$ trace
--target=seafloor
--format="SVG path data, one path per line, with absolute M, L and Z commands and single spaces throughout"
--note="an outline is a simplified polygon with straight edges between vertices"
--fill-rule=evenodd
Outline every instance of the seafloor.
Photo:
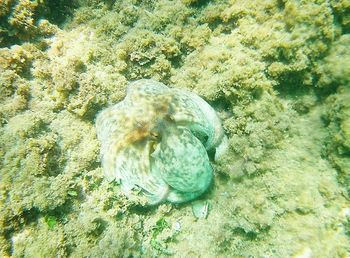
M 258 1 L 230 0 L 106 0 L 66 1 L 0 0 L 0 257 L 291 257 L 350 257 L 350 0 L 264 0 Z M 154 207 L 145 207 L 124 197 L 117 184 L 104 179 L 99 158 L 99 149 L 94 122 L 97 113 L 105 107 L 124 98 L 127 82 L 141 78 L 153 78 L 173 87 L 185 88 L 197 93 L 215 108 L 222 120 L 230 145 L 227 155 L 213 164 L 215 175 L 213 186 L 200 199 L 209 203 L 209 217 L 197 219 L 192 213 L 192 202 L 181 205 L 164 204 Z

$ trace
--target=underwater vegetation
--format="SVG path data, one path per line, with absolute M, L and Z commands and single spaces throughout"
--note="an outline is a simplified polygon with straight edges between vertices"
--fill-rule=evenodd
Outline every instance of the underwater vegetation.
M 231 257 L 348 257 L 350 251 L 349 158 L 349 127 L 350 5 L 348 0 L 321 0 L 299 1 L 270 0 L 254 1 L 232 0 L 176 0 L 144 1 L 138 0 L 102 1 L 96 0 L 56 1 L 6 0 L 0 3 L 0 257 L 7 257 Z M 99 155 L 101 147 L 95 126 L 98 114 L 128 98 L 127 84 L 140 79 L 151 79 L 172 86 L 172 90 L 196 94 L 213 108 L 221 123 L 228 141 L 228 149 L 219 159 L 206 161 L 212 168 L 211 186 L 194 201 L 178 204 L 167 202 L 150 207 L 132 198 L 125 197 L 122 185 L 106 180 Z M 205 137 L 197 135 L 194 144 L 206 155 Z M 195 140 L 191 129 L 175 130 L 177 134 Z
M 127 95 L 124 100 L 100 113 L 96 120 L 97 135 L 101 143 L 101 154 L 104 173 L 110 180 L 115 179 L 121 183 L 122 190 L 128 197 L 138 188 L 144 192 L 150 204 L 155 204 L 167 200 L 174 203 L 186 202 L 197 197 L 207 190 L 212 180 L 213 172 L 206 151 L 215 151 L 216 156 L 223 155 L 223 147 L 227 140 L 219 119 L 212 108 L 200 97 L 188 91 L 169 88 L 163 84 L 156 81 L 143 79 L 133 82 L 128 86 Z
M 62 1 L 46 0 L 2 0 L 0 3 L 0 46 L 10 46 L 14 44 L 38 39 L 41 37 L 45 37 L 53 35 L 57 30 L 57 25 L 62 23 L 67 16 L 68 16 L 75 5 L 74 1 L 60 0 Z

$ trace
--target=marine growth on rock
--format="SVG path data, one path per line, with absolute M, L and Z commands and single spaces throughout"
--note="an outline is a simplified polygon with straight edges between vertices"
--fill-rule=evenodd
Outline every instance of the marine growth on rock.
M 194 199 L 206 191 L 210 185 L 213 177 L 213 171 L 207 151 L 215 151 L 215 159 L 223 153 L 227 142 L 221 123 L 213 108 L 197 95 L 187 90 L 172 88 L 154 80 L 142 79 L 129 84 L 126 96 L 124 100 L 104 110 L 97 116 L 96 125 L 98 138 L 101 144 L 101 159 L 105 176 L 110 180 L 116 180 L 120 182 L 122 192 L 129 197 L 140 194 L 146 197 L 149 204 L 155 204 L 165 201 L 176 203 L 185 202 Z

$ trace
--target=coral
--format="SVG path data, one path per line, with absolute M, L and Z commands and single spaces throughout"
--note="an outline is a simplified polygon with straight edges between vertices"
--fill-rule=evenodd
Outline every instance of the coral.
M 5 48 L 1 49 L 1 60 L 0 58 L 1 69 L 6 70 L 10 70 L 20 75 L 26 73 L 31 64 L 32 56 L 30 51 L 26 50 L 26 46 L 23 47 L 15 45 L 9 49 Z
M 11 118 L 1 130 L 1 149 L 5 151 L 3 157 L 2 178 L 0 186 L 3 198 L 1 205 L 8 208 L 1 209 L 1 225 L 8 232 L 16 230 L 39 212 L 43 213 L 55 211 L 65 206 L 72 196 L 71 192 L 77 190 L 73 179 L 85 170 L 92 169 L 92 160 L 96 159 L 98 147 L 94 134 L 90 132 L 92 128 L 83 123 L 78 124 L 74 121 L 77 130 L 70 131 L 70 135 L 59 129 L 72 123 L 71 118 L 67 113 L 53 120 L 44 113 L 37 113 L 27 112 Z M 90 135 L 89 138 L 82 139 L 81 135 Z M 71 149 L 71 154 L 61 151 Z
M 350 134 L 349 126 L 350 108 L 349 101 L 350 93 L 349 89 L 350 83 L 350 74 L 347 68 L 350 64 L 350 52 L 347 46 L 350 44 L 350 39 L 349 35 L 343 35 L 335 42 L 330 50 L 329 55 L 319 62 L 315 70 L 319 76 L 318 87 L 337 91 L 326 98 L 327 110 L 325 113 L 324 118 L 329 130 L 329 136 L 327 142 L 326 155 L 333 165 L 337 168 L 339 181 L 344 185 L 350 194 L 350 177 L 349 173 L 350 165 L 350 144 L 349 140 Z
M 272 252 L 277 256 L 292 256 L 307 247 L 311 249 L 314 256 L 323 255 L 324 250 L 327 250 L 327 256 L 335 256 L 346 253 L 348 240 L 346 236 L 335 228 L 331 229 L 324 229 L 323 223 L 343 222 L 344 218 L 341 212 L 342 207 L 347 207 L 346 199 L 341 196 L 342 189 L 338 187 L 338 183 L 335 176 L 336 172 L 325 159 L 321 157 L 324 142 L 327 137 L 327 128 L 324 128 L 320 115 L 323 107 L 318 106 L 305 115 L 290 117 L 293 122 L 290 126 L 290 136 L 279 142 L 279 147 L 270 150 L 267 156 L 261 157 L 260 165 L 265 163 L 269 169 L 258 175 L 244 177 L 236 181 L 233 188 L 221 187 L 226 191 L 222 196 L 223 200 L 218 209 L 225 213 L 225 219 L 222 223 L 220 232 L 224 235 L 215 234 L 218 251 L 223 254 L 232 252 L 236 255 L 249 255 L 256 257 Z M 283 245 L 287 241 L 293 241 L 293 245 Z M 269 248 L 270 243 L 275 247 Z M 318 233 L 313 231 L 316 227 Z
M 47 225 L 43 219 L 39 219 L 37 227 L 29 227 L 13 236 L 13 241 L 14 251 L 12 255 L 16 257 L 24 256 L 27 257 L 51 257 L 52 255 L 65 256 L 67 252 L 65 244 L 64 245 L 65 240 L 64 233 L 62 229 L 58 227 L 52 229 Z
M 3 37 L 1 38 L 0 42 L 1 46 L 6 44 L 14 37 L 18 37 L 21 39 L 28 39 L 29 35 L 33 34 L 38 30 L 34 24 L 34 14 L 37 7 L 39 3 L 32 1 L 28 0 L 20 1 L 7 0 L 1 2 L 0 10 L 0 32 Z
M 350 29 L 350 17 L 349 13 L 350 9 L 350 5 L 349 1 L 345 0 L 342 0 L 338 1 L 330 1 L 330 3 L 336 15 L 335 14 L 336 21 L 340 23 L 342 25 L 342 29 L 344 34 L 349 33 Z
M 214 39 L 207 45 L 201 49 L 192 53 L 187 57 L 185 62 L 178 73 L 172 77 L 172 82 L 178 86 L 192 89 L 198 94 L 211 101 L 217 100 L 224 96 L 228 99 L 242 99 L 253 96 L 252 92 L 259 92 L 259 90 L 267 90 L 271 88 L 273 84 L 267 79 L 265 74 L 262 72 L 265 68 L 264 63 L 259 60 L 261 56 L 255 51 L 244 48 L 241 44 L 234 41 L 235 35 L 232 34 L 219 37 L 221 39 Z M 214 87 L 211 85 L 217 85 Z
M 1 123 L 3 124 L 17 113 L 27 108 L 31 93 L 31 84 L 28 80 L 31 75 L 30 70 L 33 59 L 37 58 L 40 54 L 40 51 L 34 46 L 30 44 L 24 44 L 21 46 L 16 45 L 9 48 L 4 48 L 0 49 L 0 100 L 1 104 L 0 115 Z
M 206 102 L 196 95 L 187 91 L 170 89 L 163 84 L 152 80 L 140 80 L 129 84 L 126 98 L 121 102 L 103 111 L 97 116 L 96 123 L 97 134 L 101 144 L 101 156 L 105 175 L 110 180 L 115 179 L 121 183 L 122 190 L 128 197 L 132 196 L 132 190 L 139 189 L 147 196 L 149 203 L 154 204 L 167 200 L 174 203 L 179 203 L 194 199 L 203 193 L 208 187 L 212 180 L 212 170 L 206 150 L 210 151 L 218 148 L 225 138 L 220 121 L 215 112 Z
M 17 30 L 18 31 L 14 33 L 21 36 L 19 37 L 23 37 L 24 33 L 29 35 L 34 33 L 36 29 L 36 27 L 34 24 L 34 15 L 36 10 L 38 6 L 38 2 L 34 1 L 27 0 L 23 0 L 21 1 L 20 1 L 14 6 L 11 17 L 9 19 L 9 24 Z
M 350 106 L 349 101 L 350 95 L 349 84 L 338 88 L 337 94 L 328 97 L 327 102 L 329 107 L 326 113 L 325 118 L 328 124 L 329 132 L 329 137 L 327 147 L 327 156 L 331 161 L 333 165 L 337 168 L 339 172 L 338 176 L 341 183 L 346 187 L 348 194 L 350 194 L 350 123 Z M 345 77 L 343 78 L 346 80 L 349 78 Z
M 107 67 L 101 64 L 95 64 L 94 60 L 95 56 L 102 55 L 107 55 L 107 53 L 99 53 L 105 46 L 101 46 L 99 41 L 91 33 L 90 35 L 83 30 L 71 32 L 71 34 L 63 34 L 63 38 L 53 42 L 46 58 L 38 59 L 34 66 L 33 73 L 38 79 L 40 78 L 45 87 L 50 93 L 50 97 L 54 102 L 57 109 L 66 109 L 75 114 L 81 117 L 89 119 L 95 116 L 99 109 L 110 101 L 116 102 L 122 98 L 124 94 L 122 90 L 126 84 L 126 80 L 118 71 L 123 69 L 121 62 L 116 63 L 115 66 L 109 65 Z M 64 42 L 76 41 L 74 46 Z M 77 33 L 79 36 L 78 40 L 76 37 Z M 105 98 L 109 95 L 109 99 Z
M 318 257 L 346 257 L 349 248 L 349 205 L 346 197 L 349 190 L 349 135 L 348 131 L 349 65 L 349 0 L 274 1 L 270 0 L 255 1 L 139 0 L 98 1 L 66 0 L 54 1 L 0 0 L 0 47 L 0 66 L 0 256 L 66 256 L 77 257 L 90 256 L 153 257 L 160 256 L 189 257 L 225 257 L 229 256 L 246 257 L 289 257 L 307 255 Z M 210 104 L 221 119 L 228 137 L 229 149 L 221 158 L 213 162 L 213 185 L 198 199 L 210 210 L 206 218 L 199 219 L 193 216 L 191 204 L 163 204 L 153 207 L 145 207 L 121 194 L 119 184 L 106 182 L 98 157 L 99 147 L 94 126 L 96 114 L 105 107 L 121 101 L 125 96 L 128 82 L 143 78 L 152 78 L 177 89 L 193 91 Z
M 82 203 L 77 202 L 76 210 L 71 214 L 70 219 L 63 224 L 59 224 L 63 229 L 66 235 L 66 240 L 65 244 L 68 246 L 77 246 L 70 250 L 70 256 L 77 257 L 88 256 L 93 254 L 99 257 L 113 257 L 117 252 L 119 256 L 127 257 L 127 254 L 140 255 L 141 249 L 140 245 L 141 231 L 136 230 L 141 226 L 136 215 L 130 214 L 128 210 L 131 204 L 124 199 L 118 192 L 116 188 L 108 182 L 104 181 L 93 188 L 89 190 L 85 189 L 85 193 L 90 197 Z M 90 186 L 94 183 L 90 176 L 99 177 L 96 175 L 102 175 L 101 171 L 91 171 L 86 177 L 85 182 Z
M 278 147 L 281 141 L 287 137 L 292 133 L 289 122 L 292 117 L 295 117 L 295 113 L 289 111 L 284 104 L 273 95 L 266 93 L 257 101 L 245 106 L 237 106 L 233 108 L 233 115 L 224 121 L 224 127 L 228 134 L 231 148 L 233 153 L 224 157 L 225 160 L 216 165 L 216 168 L 223 173 L 228 173 L 228 176 L 238 178 L 244 175 L 249 175 L 251 176 L 262 173 L 270 168 L 263 160 L 270 155 L 268 154 Z
M 122 253 L 122 257 L 129 257 L 138 254 L 137 250 L 141 248 L 136 244 L 137 242 L 133 237 L 133 231 L 127 231 L 121 232 L 118 229 L 120 223 L 115 223 L 110 225 L 101 238 L 98 243 L 98 245 L 95 245 L 92 249 L 87 252 L 87 255 L 98 257 L 119 257 Z
M 319 5 L 316 1 L 298 3 L 293 1 L 279 5 L 274 5 L 269 1 L 264 1 L 257 5 L 253 2 L 237 1 L 225 9 L 225 5 L 218 8 L 223 8 L 221 13 L 213 13 L 209 6 L 202 14 L 209 13 L 213 18 L 203 16 L 201 19 L 208 21 L 208 25 L 213 31 L 208 42 L 203 49 L 198 48 L 186 57 L 180 72 L 171 78 L 176 85 L 192 88 L 201 95 L 210 100 L 216 100 L 223 96 L 229 99 L 245 99 L 254 98 L 262 90 L 268 90 L 273 87 L 278 89 L 298 87 L 298 85 L 311 85 L 313 81 L 312 63 L 323 56 L 327 52 L 329 43 L 333 41 L 338 32 L 333 23 L 331 8 L 326 4 Z M 314 13 L 318 20 L 312 19 L 309 15 L 310 11 Z M 215 88 L 210 86 L 216 84 Z M 304 33 L 307 29 L 308 33 Z
M 75 3 L 77 2 L 64 0 L 57 1 L 25 0 L 6 0 L 0 2 L 0 35 L 2 36 L 0 40 L 0 46 L 7 46 L 12 44 L 15 42 L 26 42 L 35 39 L 39 39 L 42 37 L 52 36 L 59 29 L 55 24 L 61 23 L 69 14 L 70 9 L 77 4 Z
M 320 60 L 315 68 L 315 72 L 318 76 L 317 86 L 321 88 L 329 88 L 333 89 L 341 85 L 349 85 L 350 81 L 350 73 L 348 68 L 346 67 L 350 66 L 350 52 L 348 47 L 347 47 L 350 43 L 350 35 L 342 35 L 338 40 L 334 42 L 333 46 L 331 47 L 330 52 L 324 59 Z

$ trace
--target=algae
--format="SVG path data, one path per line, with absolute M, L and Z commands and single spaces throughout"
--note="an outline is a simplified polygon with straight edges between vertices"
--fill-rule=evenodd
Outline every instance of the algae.
M 304 1 L 265 0 L 261 1 L 224 0 L 202 1 L 191 0 L 131 1 L 54 1 L 4 0 L 0 5 L 0 209 L 0 257 L 153 257 L 157 256 L 192 257 L 346 257 L 350 255 L 349 156 L 349 63 L 349 1 L 318 0 Z M 128 200 L 123 196 L 117 184 L 104 180 L 99 159 L 99 147 L 94 126 L 94 118 L 102 108 L 120 101 L 124 97 L 127 82 L 143 78 L 151 78 L 194 91 L 209 102 L 218 111 L 229 139 L 229 152 L 213 165 L 215 172 L 214 185 L 202 198 L 211 206 L 206 220 L 193 217 L 191 203 L 180 205 L 163 204 L 156 207 L 145 207 L 140 203 Z
M 53 35 L 57 30 L 57 25 L 61 25 L 66 18 L 70 15 L 73 8 L 77 6 L 76 1 L 60 0 L 62 1 L 44 0 L 4 0 L 0 2 L 0 46 L 2 47 L 30 41 L 33 41 Z

